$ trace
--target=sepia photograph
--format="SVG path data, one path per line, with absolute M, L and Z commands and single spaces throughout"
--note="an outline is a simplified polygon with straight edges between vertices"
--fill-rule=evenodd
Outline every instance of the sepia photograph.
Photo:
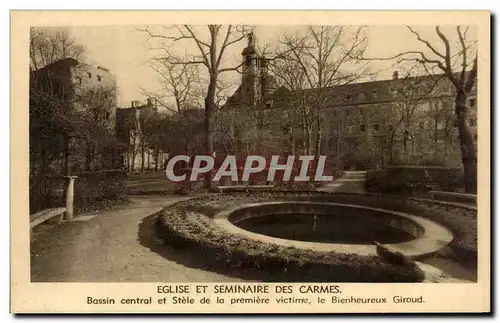
M 174 23 L 143 19 L 141 23 L 104 24 L 30 24 L 23 70 L 29 73 L 23 93 L 30 93 L 26 109 L 26 151 L 29 182 L 24 199 L 13 202 L 29 205 L 29 242 L 21 247 L 29 249 L 29 283 L 160 283 L 157 293 L 180 294 L 171 304 L 191 302 L 185 283 L 214 283 L 211 294 L 266 293 L 267 283 L 294 284 L 293 293 L 328 293 L 328 303 L 378 303 L 377 299 L 361 300 L 345 295 L 345 283 L 414 284 L 476 285 L 490 261 L 480 263 L 478 239 L 489 239 L 489 228 L 478 230 L 478 221 L 491 221 L 488 208 L 478 213 L 479 198 L 489 198 L 489 188 L 478 185 L 479 142 L 489 142 L 489 123 L 480 123 L 478 117 L 490 119 L 488 53 L 481 52 L 481 30 L 475 22 L 429 20 L 415 24 L 341 20 L 323 24 L 297 23 L 226 24 Z M 389 303 L 426 303 L 422 295 L 390 295 Z M 116 304 L 103 294 L 81 294 L 84 304 Z M 305 299 L 291 297 L 280 302 L 290 304 L 312 304 Z M 157 302 L 146 297 L 125 304 L 148 304 Z M 253 296 L 240 303 L 261 303 Z M 482 12 L 481 19 L 489 21 L 488 12 Z M 487 68 L 477 62 L 485 58 Z

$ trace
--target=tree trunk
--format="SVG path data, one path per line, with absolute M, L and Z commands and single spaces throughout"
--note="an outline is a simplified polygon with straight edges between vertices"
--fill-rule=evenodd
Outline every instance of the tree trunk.
M 40 142 L 41 158 L 41 162 L 40 173 L 42 174 L 46 174 L 48 170 L 48 160 L 47 147 L 46 143 L 44 139 L 41 139 Z
M 436 147 L 437 147 L 438 137 L 438 126 L 439 118 L 437 115 L 434 121 L 434 142 Z
M 149 148 L 148 147 L 147 156 L 147 162 L 148 160 L 147 165 L 147 169 L 149 172 L 150 168 L 150 163 L 151 165 L 150 160 L 151 152 Z
M 214 149 L 213 144 L 213 132 L 214 124 L 213 117 L 214 119 L 215 102 L 214 102 L 216 87 L 216 76 L 212 75 L 210 81 L 207 93 L 205 100 L 205 150 L 207 156 L 213 156 Z M 212 183 L 212 176 L 211 172 L 205 173 L 204 182 L 204 188 L 210 188 Z
M 130 152 L 130 148 L 128 145 L 125 152 L 125 166 L 127 170 L 127 172 L 130 172 L 130 155 L 129 150 Z
M 458 93 L 455 102 L 455 110 L 457 118 L 459 136 L 462 158 L 464 174 L 464 184 L 465 192 L 473 194 L 477 193 L 477 157 L 475 144 L 471 133 L 467 124 L 468 112 L 468 108 L 466 104 L 467 96 L 465 93 Z
M 302 128 L 301 137 L 302 143 L 301 150 L 301 154 L 302 154 L 306 153 L 307 141 L 307 129 L 305 124 L 303 122 L 302 124 Z
M 319 160 L 319 156 L 321 155 L 321 147 L 322 135 L 321 118 L 320 111 L 321 110 L 317 109 L 316 122 L 316 133 L 317 131 L 315 146 L 315 156 L 316 160 Z
M 136 138 L 134 134 L 134 141 L 132 147 L 131 145 L 130 156 L 130 173 L 133 173 L 135 170 L 135 158 L 137 154 L 138 150 L 138 148 L 136 142 Z
M 258 140 L 256 149 L 257 151 L 261 151 L 262 147 L 263 135 L 263 127 L 264 129 L 263 121 L 263 117 L 264 119 L 263 113 L 259 111 L 258 114 L 258 128 L 257 132 Z
M 389 139 L 388 146 L 387 150 L 388 148 L 389 160 L 389 165 L 393 165 L 394 157 L 394 143 L 395 139 L 396 127 L 394 127 L 394 128 Z
M 403 159 L 405 163 L 408 163 L 409 159 L 408 148 L 409 134 L 410 136 L 409 129 L 406 127 L 405 126 L 403 141 Z
M 337 159 L 337 169 L 340 170 L 341 170 L 341 162 L 340 141 L 340 133 L 341 132 L 337 131 L 337 147 L 336 151 Z
M 306 129 L 306 154 L 309 155 L 311 154 L 311 130 L 309 126 L 307 126 Z
M 68 134 L 64 134 L 63 136 L 64 146 L 64 172 L 65 176 L 69 176 L 71 175 L 70 160 L 70 137 Z
M 92 154 L 91 147 L 90 143 L 87 143 L 86 152 L 86 161 L 85 170 L 88 172 L 92 171 L 91 170 L 91 156 Z
M 341 145 L 340 134 L 340 111 L 337 107 L 337 114 L 336 112 L 337 117 L 336 122 L 336 144 L 337 166 L 337 170 L 341 170 L 340 159 L 341 154 L 340 149 Z
M 154 168 L 155 172 L 158 172 L 158 167 L 159 151 L 159 147 L 157 147 L 159 146 L 155 147 L 155 156 L 154 161 L 155 165 Z
M 141 173 L 144 173 L 145 159 L 145 155 L 144 142 L 144 138 L 141 138 L 141 144 L 140 142 L 141 148 Z

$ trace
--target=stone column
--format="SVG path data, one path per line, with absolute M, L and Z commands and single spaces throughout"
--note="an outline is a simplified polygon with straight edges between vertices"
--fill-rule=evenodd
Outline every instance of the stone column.
M 66 197 L 66 211 L 65 215 L 64 220 L 71 220 L 73 217 L 73 212 L 74 192 L 74 182 L 77 177 L 78 176 L 64 176 L 67 180 Z

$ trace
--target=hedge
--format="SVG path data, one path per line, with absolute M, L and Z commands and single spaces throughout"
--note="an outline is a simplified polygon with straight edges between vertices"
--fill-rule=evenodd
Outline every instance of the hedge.
M 30 214 L 32 214 L 47 208 L 64 206 L 64 198 L 63 193 L 65 182 L 65 177 L 53 175 L 37 175 L 35 176 L 30 176 L 29 181 L 29 192 Z
M 163 240 L 173 246 L 197 254 L 206 265 L 214 270 L 227 267 L 238 268 L 263 269 L 276 281 L 358 282 L 422 282 L 426 276 L 414 263 L 402 265 L 393 265 L 382 260 L 378 257 L 300 249 L 255 241 L 242 236 L 231 234 L 213 225 L 209 216 L 217 212 L 212 212 L 208 217 L 203 213 L 203 209 L 209 210 L 212 202 L 215 206 L 229 198 L 229 202 L 238 204 L 242 202 L 237 198 L 232 200 L 228 195 L 218 195 L 218 197 L 206 197 L 188 201 L 179 202 L 161 211 L 157 219 L 158 231 Z M 289 198 L 295 199 L 298 195 L 292 194 Z M 246 195 L 245 198 L 255 199 Z M 277 196 L 275 193 L 269 196 Z
M 393 166 L 380 170 L 372 170 L 367 172 L 365 186 L 368 192 L 377 192 L 389 194 L 407 194 L 426 193 L 431 190 L 435 190 L 457 192 L 463 190 L 463 173 L 461 168 L 438 167 L 430 166 Z
M 476 209 L 466 206 L 412 198 L 404 198 L 393 196 L 370 194 L 314 192 L 305 191 L 301 192 L 285 192 L 257 193 L 250 195 L 236 193 L 217 195 L 193 199 L 178 203 L 163 212 L 158 219 L 160 235 L 167 241 L 175 244 L 182 248 L 186 242 L 201 255 L 204 251 L 198 247 L 202 244 L 214 245 L 211 236 L 217 236 L 220 241 L 232 240 L 234 236 L 230 236 L 211 225 L 210 217 L 227 207 L 250 203 L 273 201 L 304 201 L 329 202 L 359 205 L 391 210 L 422 216 L 441 224 L 451 230 L 454 235 L 454 239 L 449 245 L 462 263 L 472 268 L 477 266 L 477 230 Z M 238 237 L 244 241 L 235 243 L 241 252 L 245 253 L 246 246 L 252 246 L 257 250 L 264 250 L 265 255 L 261 254 L 255 262 L 259 264 L 269 258 L 278 257 L 282 263 L 290 263 L 289 257 L 299 253 L 302 258 L 298 263 L 302 263 L 305 256 L 309 263 L 315 263 L 315 257 L 326 257 L 333 261 L 334 267 L 338 265 L 336 260 L 339 254 L 311 254 L 289 248 L 268 245 L 263 249 L 265 244 Z M 211 254 L 204 258 L 209 266 L 216 266 L 222 264 L 212 262 L 215 256 L 230 259 L 221 265 L 226 266 L 232 262 L 231 253 L 227 256 L 225 244 L 215 243 Z M 364 257 L 357 255 L 349 255 L 358 264 L 372 268 L 381 262 L 370 257 Z M 382 281 L 391 270 L 398 270 L 398 268 L 389 266 L 378 270 L 374 269 L 378 276 L 375 280 L 370 275 L 371 281 Z M 354 274 L 345 276 L 341 275 L 338 281 L 368 281 Z M 331 277 L 324 270 L 317 273 L 319 280 L 330 281 Z M 394 279 L 389 281 L 398 281 L 409 276 L 396 274 Z M 347 270 L 354 270 L 344 263 L 340 268 Z M 288 274 L 280 273 L 283 278 L 290 277 L 290 271 L 286 270 Z M 251 260 L 245 266 L 253 268 Z M 299 274 L 294 279 L 304 279 Z M 278 253 L 267 251 L 279 249 Z M 267 266 L 267 270 L 276 270 Z M 346 259 L 344 254 L 340 259 Z M 186 209 L 190 216 L 187 216 Z
M 115 201 L 121 199 L 125 186 L 126 173 L 121 170 L 108 170 L 96 172 L 74 174 L 79 177 L 75 180 L 74 193 L 74 212 L 78 213 L 91 208 L 96 204 L 108 201 Z M 60 175 L 36 175 L 30 177 L 30 214 L 34 213 L 47 208 L 65 206 L 65 198 L 64 194 L 66 185 L 66 179 Z

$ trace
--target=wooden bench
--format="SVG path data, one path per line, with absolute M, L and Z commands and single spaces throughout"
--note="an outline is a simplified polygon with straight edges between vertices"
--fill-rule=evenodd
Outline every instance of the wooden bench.
M 218 189 L 220 193 L 227 192 L 246 192 L 260 190 L 269 190 L 275 187 L 273 186 L 275 185 L 232 185 L 228 186 L 217 186 L 217 190 Z
M 477 195 L 473 194 L 459 193 L 455 192 L 437 191 L 429 191 L 430 198 L 433 199 L 449 201 L 456 202 L 473 203 L 473 204 L 477 203 Z
M 60 217 L 58 221 L 62 220 L 62 215 L 66 212 L 66 208 L 64 207 L 60 207 L 58 208 L 54 208 L 46 209 L 37 213 L 30 215 L 30 229 L 32 229 L 36 226 L 53 218 L 57 216 L 61 216 Z

